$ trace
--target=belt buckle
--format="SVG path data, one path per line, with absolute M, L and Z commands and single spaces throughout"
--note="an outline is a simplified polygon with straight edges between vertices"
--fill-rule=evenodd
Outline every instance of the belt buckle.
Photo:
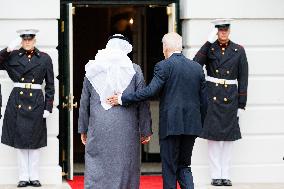
M 26 83 L 25 86 L 26 89 L 31 89 L 32 88 L 32 84 L 30 83 Z
M 225 85 L 226 84 L 226 80 L 224 79 L 219 79 L 219 84 Z

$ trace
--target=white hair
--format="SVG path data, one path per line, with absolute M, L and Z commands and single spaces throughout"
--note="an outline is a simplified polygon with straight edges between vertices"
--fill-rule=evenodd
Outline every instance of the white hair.
M 182 37 L 178 34 L 174 32 L 170 32 L 170 33 L 165 34 L 162 39 L 162 42 L 165 48 L 170 50 L 173 51 L 182 51 Z

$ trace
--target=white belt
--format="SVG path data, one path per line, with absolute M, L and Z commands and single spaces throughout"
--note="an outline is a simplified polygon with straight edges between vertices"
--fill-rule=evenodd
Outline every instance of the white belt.
M 14 83 L 14 87 L 16 87 L 28 89 L 42 89 L 42 86 L 39 84 L 25 83 Z
M 229 80 L 216 78 L 208 76 L 206 78 L 207 81 L 219 84 L 221 84 L 226 85 L 224 84 L 229 85 L 235 85 L 233 84 L 237 85 L 238 83 L 237 79 L 233 80 Z

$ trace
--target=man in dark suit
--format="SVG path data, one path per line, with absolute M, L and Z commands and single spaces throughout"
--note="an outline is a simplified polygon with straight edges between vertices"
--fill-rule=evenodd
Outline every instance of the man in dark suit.
M 126 106 L 137 102 L 144 101 L 157 94 L 160 96 L 160 121 L 159 125 L 160 151 L 162 161 L 163 189 L 176 189 L 178 181 L 182 189 L 193 189 L 194 187 L 191 169 L 191 157 L 194 144 L 196 137 L 200 135 L 202 130 L 202 123 L 206 112 L 207 102 L 205 87 L 205 78 L 202 67 L 197 63 L 188 59 L 181 54 L 182 46 L 182 37 L 176 33 L 168 33 L 163 38 L 163 52 L 166 59 L 156 64 L 154 71 L 154 77 L 149 85 L 143 89 L 131 94 L 114 95 L 108 99 L 108 103 L 112 105 L 116 105 L 120 104 Z

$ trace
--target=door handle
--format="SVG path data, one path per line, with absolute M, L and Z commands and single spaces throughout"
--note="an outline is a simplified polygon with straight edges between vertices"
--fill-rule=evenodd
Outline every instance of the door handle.
M 70 94 L 64 98 L 68 101 L 67 102 L 63 102 L 62 104 L 62 108 L 64 109 L 66 108 L 70 111 L 74 109 L 74 108 L 76 109 L 78 108 L 78 104 L 76 101 L 74 104 L 73 100 L 74 102 L 74 96 L 71 94 Z
M 68 103 L 64 103 L 63 101 L 62 106 L 63 109 L 68 108 Z
M 73 105 L 73 106 L 76 110 L 78 107 L 78 103 L 76 101 Z

